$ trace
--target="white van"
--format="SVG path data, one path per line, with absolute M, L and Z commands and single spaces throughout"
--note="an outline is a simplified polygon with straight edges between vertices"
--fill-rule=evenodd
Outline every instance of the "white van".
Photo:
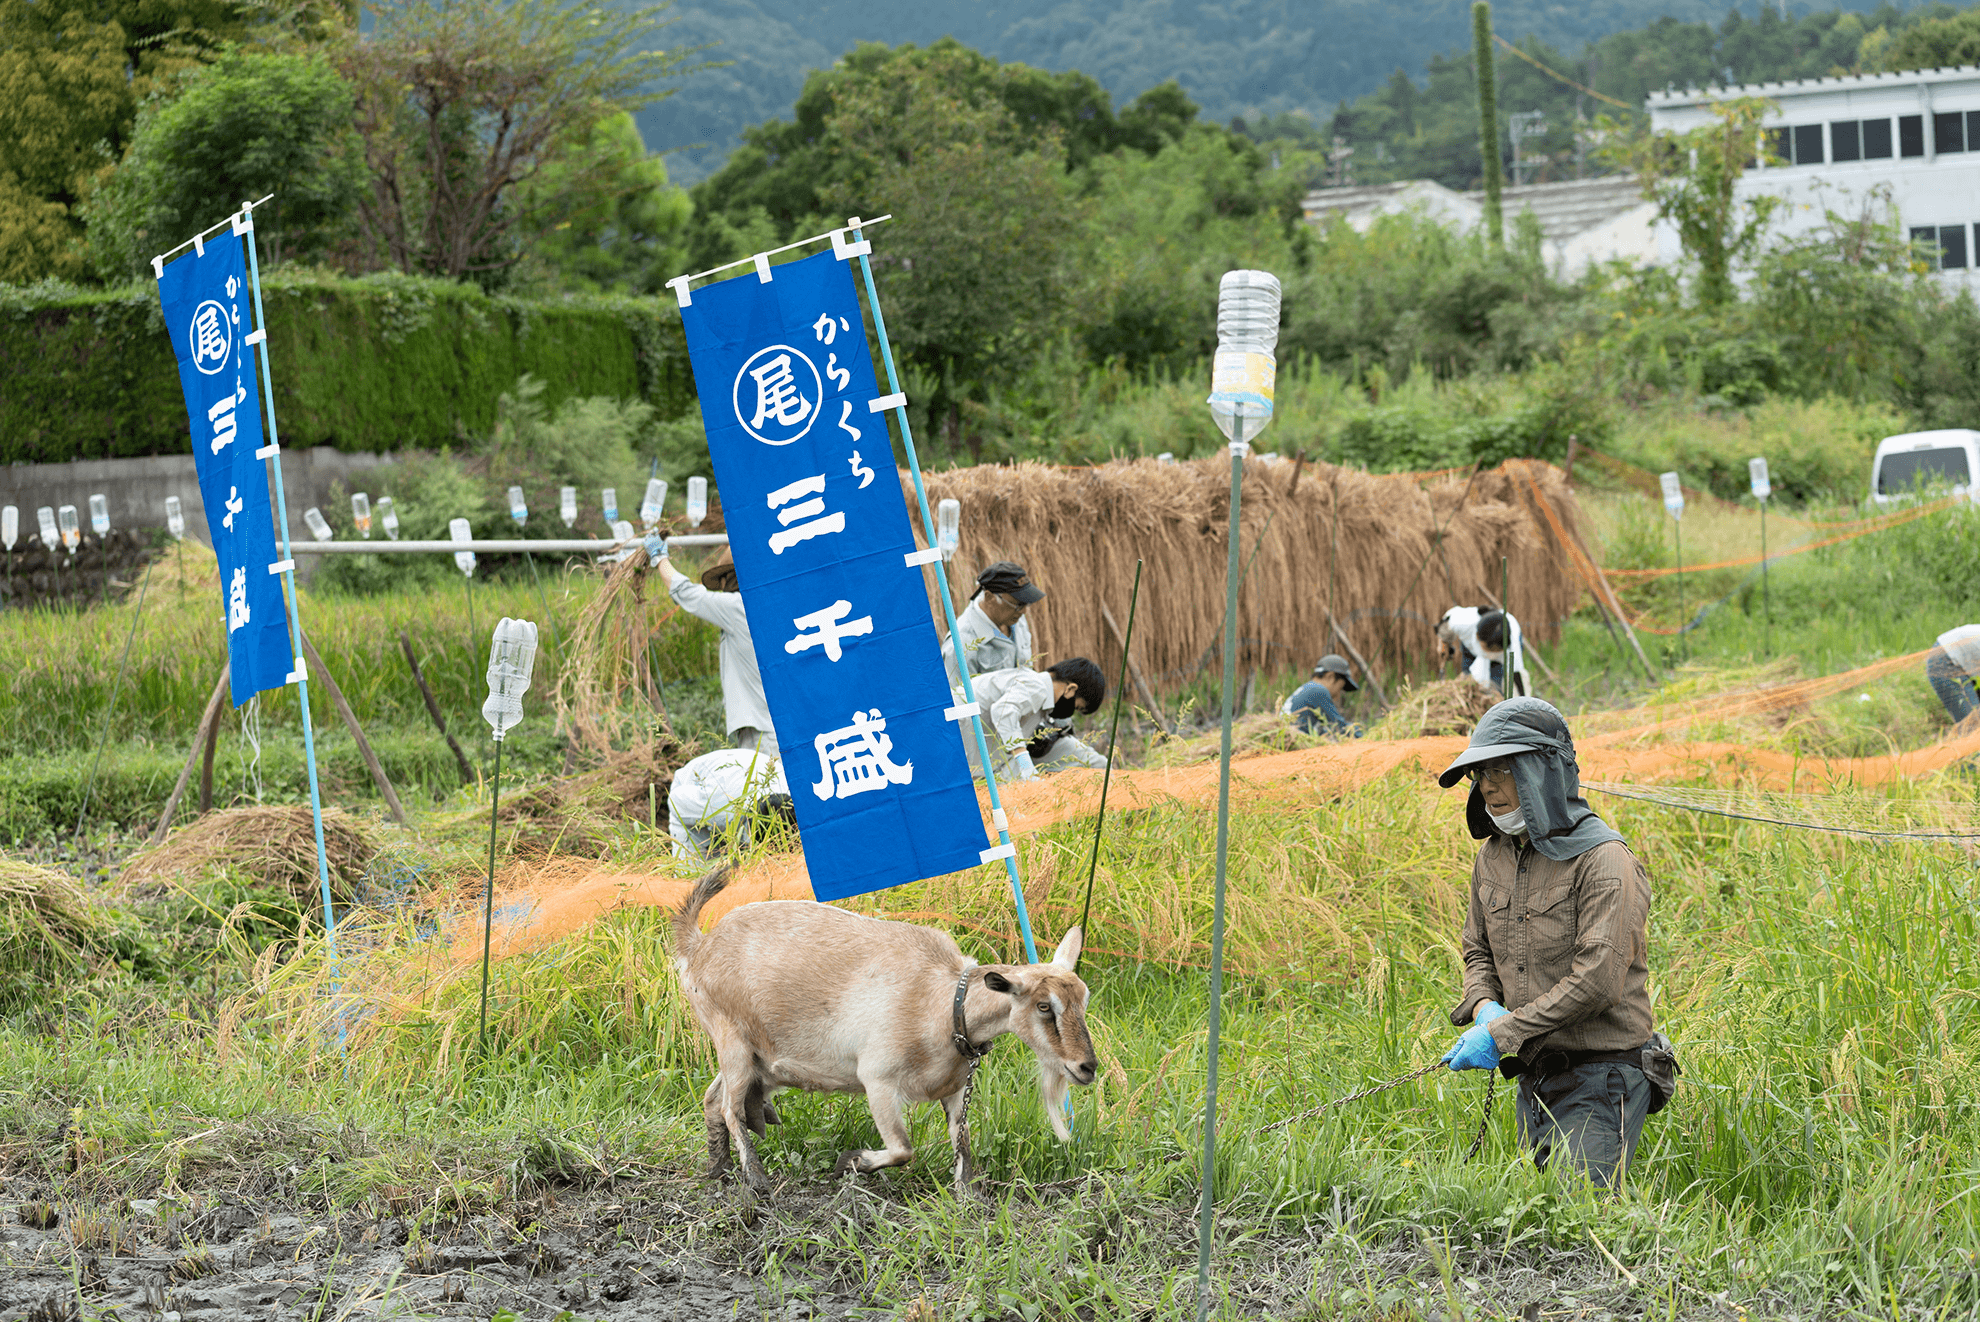
M 1911 495 L 1919 483 L 1946 483 L 1953 494 L 1965 494 L 1969 499 L 1980 500 L 1980 430 L 1946 429 L 1889 436 L 1880 442 L 1873 461 L 1871 501 L 1886 506 Z

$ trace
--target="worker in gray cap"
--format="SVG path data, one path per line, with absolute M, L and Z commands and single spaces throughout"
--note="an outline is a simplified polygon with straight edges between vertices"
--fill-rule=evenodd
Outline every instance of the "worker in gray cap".
M 1647 983 L 1647 930 L 1651 891 L 1644 865 L 1580 795 L 1573 741 L 1561 712 L 1539 698 L 1515 697 L 1495 705 L 1476 725 L 1468 747 L 1438 778 L 1445 789 L 1469 777 L 1466 819 L 1472 837 L 1485 841 L 1475 860 L 1462 943 L 1465 987 L 1450 1021 L 1470 1027 L 1443 1057 L 1452 1070 L 1496 1068 L 1520 1082 L 1516 1110 L 1519 1135 L 1543 1171 L 1553 1158 L 1605 1188 L 1618 1186 L 1649 1114 L 1661 1109 L 1675 1089 L 1676 1061 L 1668 1039 L 1655 1031 Z
M 1032 667 L 1032 637 L 1025 615 L 1030 606 L 1045 598 L 1044 590 L 1033 584 L 1022 566 L 1004 560 L 987 566 L 976 578 L 976 589 L 965 609 L 956 617 L 955 636 L 961 639 L 961 654 L 972 676 L 1003 669 Z M 951 686 L 960 686 L 961 680 L 954 637 L 944 637 L 943 645 Z
M 1352 681 L 1347 660 L 1340 655 L 1331 653 L 1322 657 L 1315 665 L 1310 679 L 1293 692 L 1283 705 L 1282 714 L 1292 717 L 1301 733 L 1359 737 L 1362 733 L 1360 726 L 1350 724 L 1340 709 L 1339 702 L 1346 693 L 1358 691 L 1359 686 Z

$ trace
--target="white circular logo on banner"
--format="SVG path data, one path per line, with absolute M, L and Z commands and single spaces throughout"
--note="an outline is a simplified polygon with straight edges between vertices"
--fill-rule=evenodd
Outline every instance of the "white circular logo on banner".
M 823 396 L 822 381 L 816 366 L 801 350 L 782 344 L 766 347 L 750 357 L 738 372 L 732 392 L 736 418 L 748 433 L 761 442 L 775 446 L 789 445 L 807 434 L 820 412 Z
M 192 363 L 202 374 L 213 375 L 223 370 L 231 357 L 233 330 L 230 314 L 224 306 L 213 300 L 206 300 L 199 304 L 189 324 L 188 339 Z

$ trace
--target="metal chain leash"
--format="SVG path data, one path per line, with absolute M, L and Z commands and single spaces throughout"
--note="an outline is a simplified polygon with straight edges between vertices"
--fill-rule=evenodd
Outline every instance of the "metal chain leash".
M 1346 1095 L 1283 1118 L 1261 1128 L 1258 1132 L 1266 1133 L 1323 1113 L 1329 1110 L 1412 1082 L 1444 1067 L 1444 1062 L 1440 1060 L 1399 1077 Z M 1465 1158 L 1467 1163 L 1476 1158 L 1488 1133 L 1498 1074 L 1496 1070 L 1489 1073 L 1479 1127 Z

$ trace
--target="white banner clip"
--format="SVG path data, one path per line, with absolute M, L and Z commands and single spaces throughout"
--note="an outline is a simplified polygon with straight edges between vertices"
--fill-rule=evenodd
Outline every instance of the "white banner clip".
M 1008 831 L 1008 820 L 1006 812 L 1000 807 L 992 809 L 992 817 L 993 825 L 1000 831 Z
M 155 256 L 151 259 L 151 263 L 154 269 L 156 279 L 162 281 L 164 260 L 163 256 Z
M 845 261 L 855 257 L 869 255 L 871 251 L 870 242 L 863 239 L 856 242 L 849 242 L 850 229 L 832 230 L 830 235 L 835 259 Z
M 955 722 L 966 721 L 979 714 L 980 708 L 978 703 L 970 702 L 966 702 L 945 708 L 944 715 L 946 721 Z
M 266 328 L 259 328 L 249 333 L 244 339 L 243 344 L 251 346 L 265 342 L 266 338 Z
M 265 460 L 277 456 L 280 451 L 279 443 L 272 443 L 257 450 L 254 456 L 257 460 Z
M 761 283 L 768 283 L 772 281 L 771 267 L 767 253 L 757 253 L 752 257 L 758 278 Z
M 871 400 L 868 405 L 870 413 L 877 414 L 882 413 L 889 409 L 905 407 L 907 402 L 906 394 L 899 392 Z
M 294 559 L 286 559 L 269 565 L 268 572 L 272 575 L 277 575 L 293 571 L 295 564 Z
M 232 227 L 232 233 L 236 236 L 248 235 L 253 233 L 253 225 L 251 212 L 245 208 L 231 217 Z
M 904 563 L 911 568 L 932 563 L 941 559 L 942 552 L 940 547 L 933 547 L 904 554 Z
M 306 679 L 306 667 L 302 657 L 295 657 L 295 669 L 285 677 L 285 684 L 296 684 Z
M 193 240 L 197 258 L 203 258 L 204 254 L 204 250 L 203 235 L 196 233 Z
M 690 290 L 691 276 L 683 275 L 666 282 L 666 286 L 675 292 L 679 307 L 684 308 L 691 306 L 691 295 Z
M 1014 859 L 1016 855 L 1015 843 L 1006 843 L 980 851 L 980 862 L 986 864 L 1002 859 Z

